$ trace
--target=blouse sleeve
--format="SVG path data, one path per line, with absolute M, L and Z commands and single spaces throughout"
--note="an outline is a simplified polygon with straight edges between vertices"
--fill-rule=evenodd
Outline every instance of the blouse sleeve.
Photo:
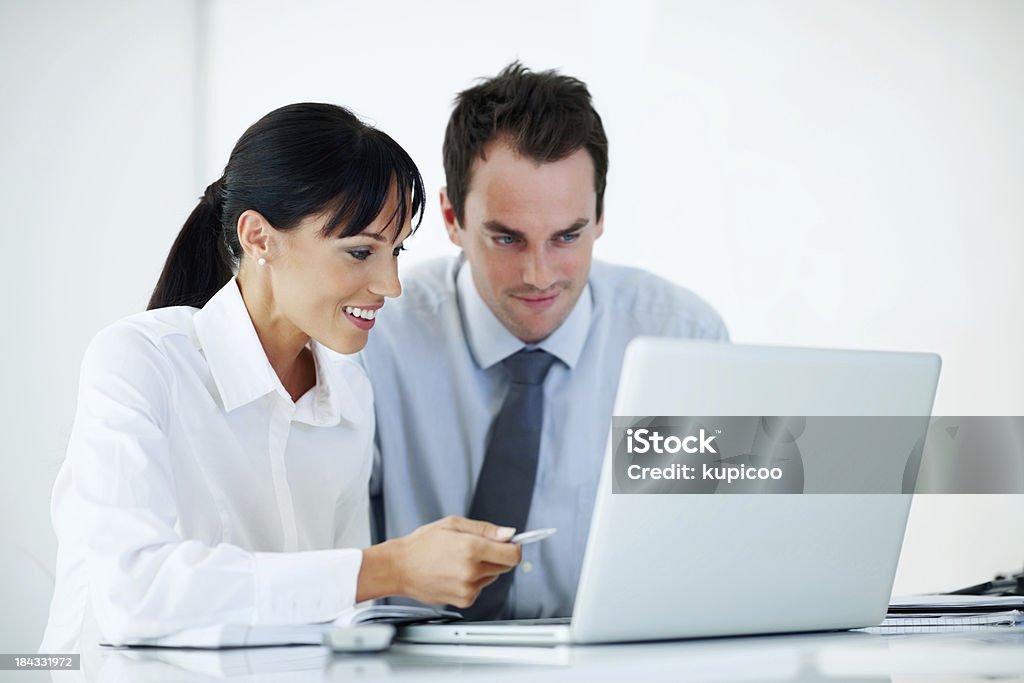
M 330 620 L 354 603 L 362 553 L 357 548 L 286 553 L 250 552 L 230 543 L 211 545 L 181 537 L 176 530 L 178 507 L 167 434 L 174 415 L 174 384 L 169 364 L 150 339 L 126 323 L 101 332 L 87 350 L 82 367 L 77 411 L 67 455 L 72 472 L 69 506 L 70 533 L 81 534 L 90 589 L 90 599 L 98 626 L 107 642 L 117 645 L 211 624 L 295 624 Z

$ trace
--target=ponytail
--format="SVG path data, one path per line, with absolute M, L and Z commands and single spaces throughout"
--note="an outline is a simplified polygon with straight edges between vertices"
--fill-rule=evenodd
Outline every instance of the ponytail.
M 223 178 L 208 186 L 198 205 L 189 216 L 177 237 L 168 255 L 162 272 L 148 304 L 147 310 L 182 305 L 200 308 L 233 277 L 232 261 L 221 233 L 222 229 L 221 216 L 223 201 Z

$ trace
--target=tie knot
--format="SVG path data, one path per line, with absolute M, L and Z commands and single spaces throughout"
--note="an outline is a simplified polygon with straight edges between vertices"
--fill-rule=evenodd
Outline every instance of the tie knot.
M 509 373 L 513 383 L 534 385 L 542 383 L 554 361 L 555 357 L 547 352 L 540 349 L 528 350 L 524 349 L 506 358 L 502 363 Z

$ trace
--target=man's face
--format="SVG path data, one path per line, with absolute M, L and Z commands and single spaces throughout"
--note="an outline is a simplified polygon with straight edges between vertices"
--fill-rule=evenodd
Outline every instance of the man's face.
M 603 231 L 603 220 L 597 220 L 593 162 L 584 148 L 564 159 L 544 164 L 518 155 L 505 141 L 498 139 L 485 146 L 486 160 L 475 160 L 464 208 L 464 223 L 460 226 L 444 189 L 441 194 L 442 211 L 450 240 L 465 251 L 477 292 L 499 320 L 521 341 L 532 344 L 546 338 L 566 320 L 588 280 L 594 242 Z

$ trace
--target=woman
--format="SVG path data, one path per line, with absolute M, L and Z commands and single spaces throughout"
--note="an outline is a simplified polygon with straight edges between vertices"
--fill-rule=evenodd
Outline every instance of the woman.
M 423 182 L 411 158 L 389 136 L 363 124 L 342 107 L 301 103 L 273 111 L 247 130 L 233 149 L 222 178 L 210 185 L 173 245 L 147 312 L 126 318 L 97 334 L 83 360 L 77 411 L 66 459 L 55 484 L 52 512 L 59 543 L 56 587 L 41 652 L 74 651 L 97 642 L 120 644 L 213 623 L 282 624 L 328 621 L 356 602 L 398 593 L 429 603 L 471 604 L 483 587 L 519 562 L 519 547 L 504 543 L 514 530 L 450 517 L 370 548 L 367 487 L 372 457 L 373 425 L 372 392 L 360 365 L 343 355 L 361 350 L 386 298 L 400 295 L 396 259 L 424 202 Z

